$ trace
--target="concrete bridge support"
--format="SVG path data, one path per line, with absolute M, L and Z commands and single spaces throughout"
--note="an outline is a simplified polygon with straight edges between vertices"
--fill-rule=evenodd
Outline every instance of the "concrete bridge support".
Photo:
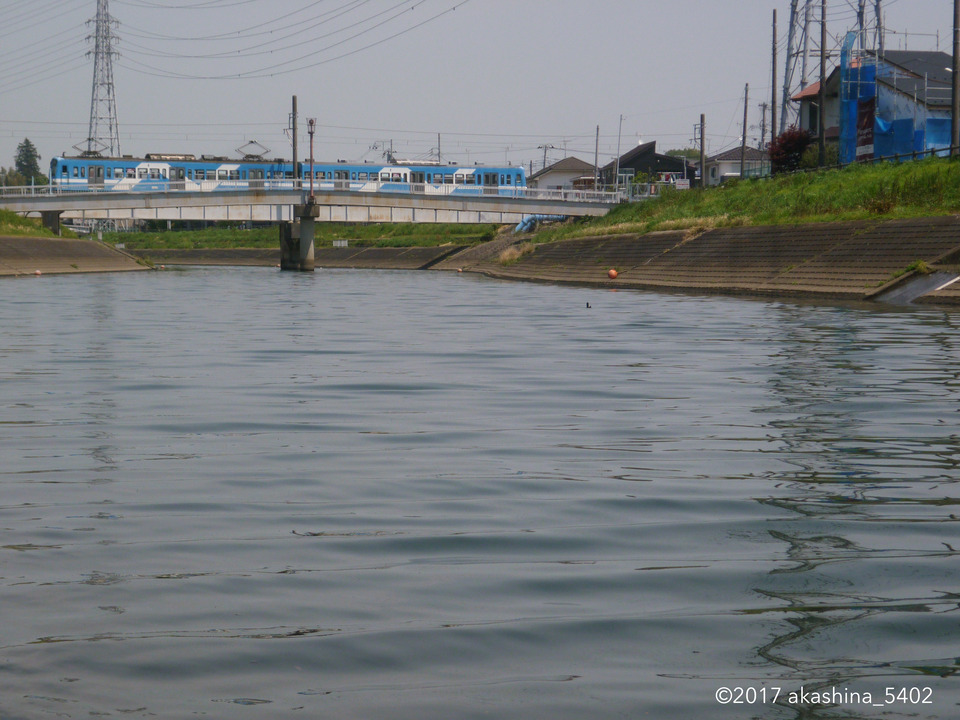
M 60 220 L 62 211 L 56 210 L 45 210 L 40 213 L 43 226 L 59 236 L 61 235 Z
M 314 203 L 294 206 L 294 215 L 298 222 L 280 223 L 281 270 L 295 270 L 311 272 L 315 270 L 315 223 L 319 213 L 319 207 Z

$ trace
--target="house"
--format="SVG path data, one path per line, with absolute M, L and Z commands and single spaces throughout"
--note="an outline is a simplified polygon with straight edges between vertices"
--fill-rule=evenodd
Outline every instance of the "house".
M 656 153 L 656 140 L 638 145 L 619 157 L 619 166 L 616 161 L 606 164 L 600 171 L 602 182 L 609 185 L 614 184 L 618 170 L 621 178 L 626 175 L 631 179 L 639 175 L 648 178 L 657 179 L 663 175 L 668 174 L 672 176 L 691 180 L 695 177 L 696 167 L 688 162 L 685 158 Z
M 818 81 L 807 86 L 791 98 L 795 102 L 799 103 L 797 127 L 808 132 L 815 137 L 819 135 L 820 110 L 819 103 L 820 82 Z M 826 140 L 835 142 L 839 139 L 840 131 L 839 127 L 840 107 L 840 73 L 838 67 L 827 77 L 825 85 L 826 125 Z
M 544 189 L 559 189 L 564 190 L 573 188 L 576 180 L 587 177 L 592 181 L 595 175 L 595 166 L 579 159 L 574 157 L 568 157 L 543 169 L 527 178 L 528 187 Z
M 839 65 L 831 72 L 825 83 L 825 123 L 827 140 L 839 141 L 841 163 L 936 150 L 950 146 L 952 86 L 952 55 L 938 51 L 890 50 L 881 55 L 869 50 L 858 54 L 851 53 L 852 41 L 849 36 Z M 799 127 L 817 135 L 819 131 L 819 81 L 803 89 L 792 98 L 799 106 Z
M 741 157 L 745 157 L 744 172 L 745 177 L 761 177 L 770 175 L 770 165 L 768 153 L 764 150 L 760 150 L 752 147 L 747 147 L 744 155 L 742 155 L 742 147 L 738 147 L 707 158 L 705 162 L 705 186 L 718 185 L 726 180 L 740 177 L 741 165 Z

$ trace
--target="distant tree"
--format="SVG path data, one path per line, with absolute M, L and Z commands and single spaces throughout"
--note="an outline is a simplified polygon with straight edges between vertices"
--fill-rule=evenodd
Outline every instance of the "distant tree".
M 0 167 L 0 186 L 23 186 L 29 183 L 27 179 L 13 168 L 6 168 Z
M 700 152 L 698 148 L 684 148 L 680 149 L 672 149 L 666 151 L 665 155 L 673 157 L 682 157 L 691 160 L 699 160 Z
M 800 166 L 804 153 L 813 141 L 813 136 L 808 132 L 793 126 L 773 139 L 768 148 L 772 174 L 776 174 L 796 171 Z
M 29 139 L 25 139 L 18 145 L 15 163 L 15 167 L 16 171 L 29 180 L 32 179 L 38 182 L 46 183 L 46 177 L 40 172 L 39 162 L 41 158 L 36 148 Z

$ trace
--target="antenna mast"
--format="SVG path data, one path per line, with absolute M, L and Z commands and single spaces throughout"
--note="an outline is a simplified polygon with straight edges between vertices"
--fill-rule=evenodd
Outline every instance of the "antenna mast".
M 120 148 L 112 60 L 114 55 L 118 54 L 114 49 L 114 43 L 120 39 L 113 33 L 113 29 L 119 23 L 110 16 L 108 4 L 110 0 L 97 0 L 97 10 L 96 19 L 87 22 L 95 25 L 95 31 L 87 40 L 94 39 L 94 68 L 91 98 L 91 105 L 88 136 L 83 155 L 98 155 L 105 151 L 111 156 L 120 156 Z

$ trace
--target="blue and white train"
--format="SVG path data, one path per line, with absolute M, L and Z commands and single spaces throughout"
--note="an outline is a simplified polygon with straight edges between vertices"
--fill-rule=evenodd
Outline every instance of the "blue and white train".
M 163 191 L 177 190 L 208 191 L 263 189 L 290 189 L 296 186 L 292 163 L 288 161 L 253 159 L 235 160 L 219 157 L 165 154 L 147 154 L 143 159 L 126 156 L 117 158 L 55 156 L 50 163 L 50 182 L 64 190 Z M 387 164 L 314 163 L 312 169 L 309 162 L 300 162 L 300 176 L 303 189 L 309 189 L 312 180 L 314 191 L 332 190 L 398 192 L 467 195 L 514 195 L 527 187 L 523 167 L 500 167 L 404 163 Z

